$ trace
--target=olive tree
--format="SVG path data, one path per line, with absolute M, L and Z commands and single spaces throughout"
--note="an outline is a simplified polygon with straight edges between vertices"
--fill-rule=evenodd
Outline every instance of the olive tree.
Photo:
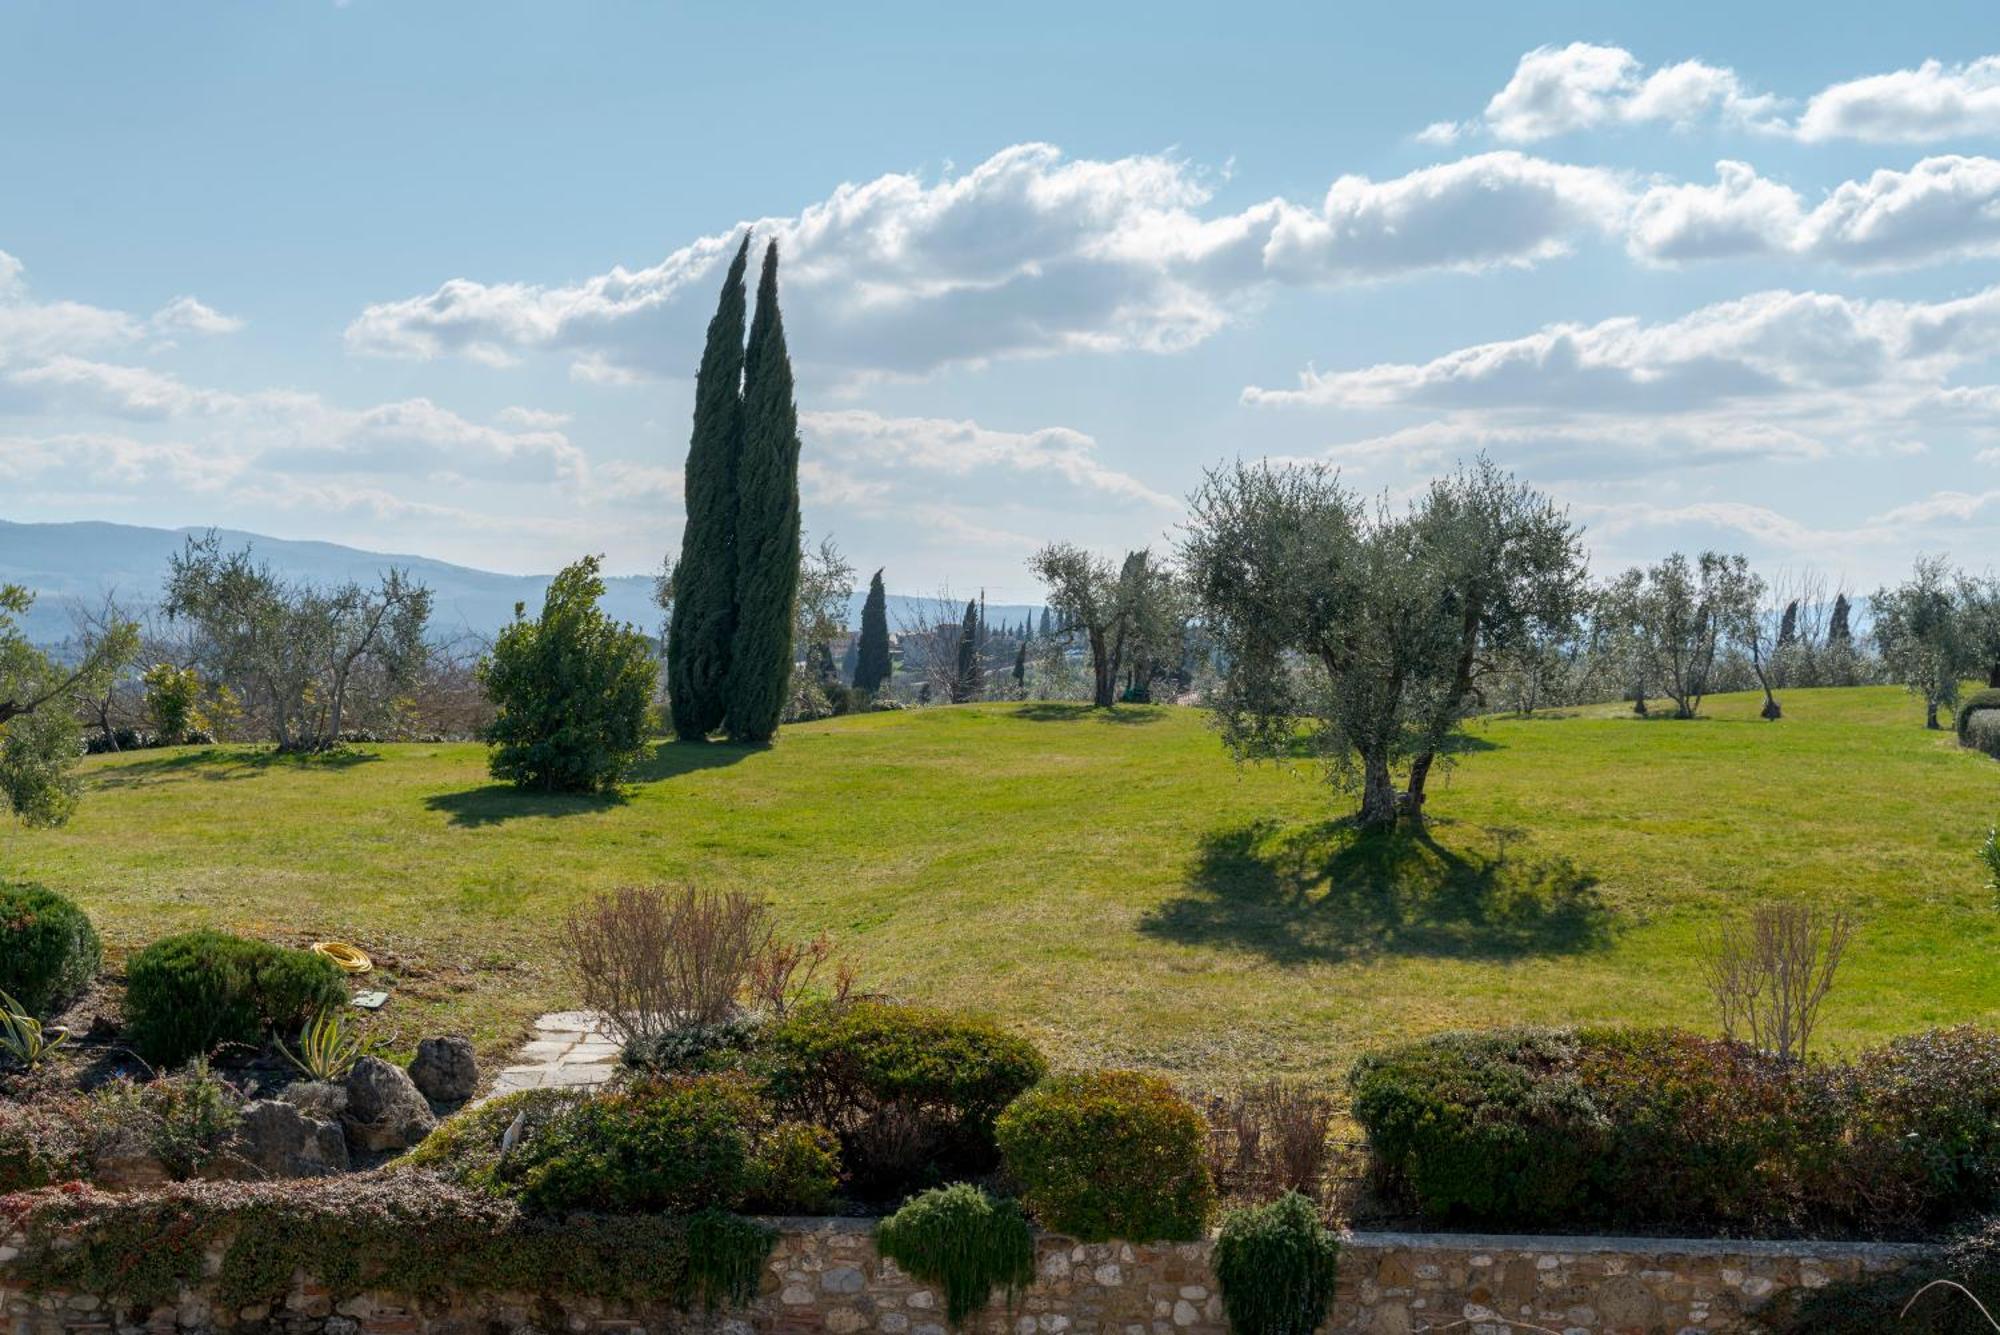
M 1461 620 L 1450 598 L 1451 581 L 1416 517 L 1369 511 L 1333 472 L 1320 465 L 1251 466 L 1240 463 L 1210 472 L 1194 498 L 1180 554 L 1191 592 L 1226 667 L 1210 701 L 1225 742 L 1239 759 L 1282 759 L 1297 754 L 1302 741 L 1317 754 L 1338 786 L 1361 794 L 1357 822 L 1367 829 L 1393 826 L 1401 808 L 1393 780 L 1394 768 L 1438 751 L 1460 718 L 1450 703 L 1459 665 Z
M 1742 556 L 1706 551 L 1693 561 L 1678 551 L 1650 568 L 1628 570 L 1604 592 L 1598 614 L 1617 626 L 1620 645 L 1631 657 L 1638 712 L 1644 713 L 1647 689 L 1658 690 L 1674 703 L 1674 718 L 1694 718 L 1713 684 L 1718 653 L 1726 645 L 1742 636 L 1756 615 L 1763 587 Z
M 1585 602 L 1588 576 L 1581 531 L 1548 496 L 1516 481 L 1483 456 L 1472 465 L 1433 482 L 1411 517 L 1414 557 L 1431 568 L 1443 602 L 1441 611 L 1457 623 L 1450 681 L 1437 696 L 1437 715 L 1423 727 L 1424 748 L 1411 760 L 1407 801 L 1411 819 L 1421 823 L 1427 778 L 1437 758 L 1436 740 L 1448 736 L 1460 717 L 1491 708 L 1486 688 L 1509 664 L 1573 633 Z
M 248 548 L 224 553 L 214 532 L 188 540 L 182 552 L 171 557 L 162 607 L 169 619 L 188 625 L 198 642 L 198 665 L 241 696 L 263 720 L 280 751 L 321 751 L 339 745 L 352 688 L 365 678 L 386 694 L 402 688 L 420 672 L 427 652 L 426 632 L 432 603 L 431 591 L 399 569 L 386 570 L 372 589 L 353 580 L 334 586 L 284 581 Z
M 130 666 L 138 651 L 138 627 L 129 621 L 111 621 L 72 661 L 59 661 L 30 642 L 20 622 L 35 599 L 25 588 L 0 584 L 0 800 L 19 821 L 30 826 L 56 826 L 65 822 L 76 807 L 80 791 L 72 769 L 81 750 L 81 729 L 77 715 L 77 703 L 101 692 Z
M 1918 557 L 1909 579 L 1897 586 L 1880 588 L 1869 600 L 1875 641 L 1890 675 L 1925 702 L 1927 728 L 1939 729 L 1939 710 L 1956 704 L 1961 676 L 1981 666 L 1979 641 L 1959 597 L 1954 574 L 1943 557 Z
M 1107 709 L 1117 701 L 1120 672 L 1128 653 L 1157 638 L 1175 589 L 1174 576 L 1145 549 L 1128 553 L 1119 566 L 1072 543 L 1060 542 L 1045 546 L 1029 560 L 1030 569 L 1049 589 L 1049 602 L 1067 634 L 1082 634 L 1089 648 L 1093 672 L 1093 705 Z

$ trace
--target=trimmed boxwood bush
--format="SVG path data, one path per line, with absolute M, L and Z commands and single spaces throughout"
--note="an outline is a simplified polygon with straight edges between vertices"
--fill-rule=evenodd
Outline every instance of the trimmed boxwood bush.
M 809 1212 L 826 1207 L 838 1182 L 838 1159 L 832 1135 L 820 1128 L 775 1120 L 749 1081 L 734 1075 L 708 1075 L 653 1082 L 560 1108 L 492 1169 L 491 1182 L 532 1211 L 554 1215 L 572 1211 L 691 1213 L 746 1208 L 778 1212 Z
M 878 1251 L 920 1281 L 941 1286 L 946 1296 L 948 1322 L 956 1328 L 989 1303 L 994 1288 L 1005 1290 L 1009 1306 L 1036 1274 L 1033 1233 L 1016 1202 L 995 1197 L 970 1184 L 956 1184 L 915 1195 L 877 1225 L 876 1240 Z
M 1214 1252 L 1214 1268 L 1232 1335 L 1312 1335 L 1325 1317 L 1334 1298 L 1339 1240 L 1323 1223 L 1313 1202 L 1297 1192 L 1288 1192 L 1273 1202 L 1236 1209 L 1224 1217 Z
M 157 1065 L 172 1065 L 227 1044 L 260 1045 L 268 1033 L 293 1034 L 310 1018 L 348 999 L 343 974 L 333 962 L 317 954 L 205 929 L 164 938 L 141 951 L 128 962 L 125 1010 L 128 1034 L 143 1057 Z
M 57 1012 L 83 993 L 97 973 L 102 959 L 101 939 L 85 914 L 69 898 L 33 883 L 0 883 L 0 989 L 32 1015 L 45 1017 Z
M 1200 1113 L 1162 1078 L 1129 1070 L 1059 1074 L 1021 1096 L 1001 1116 L 995 1129 L 1007 1173 L 1019 1183 L 1030 1209 L 1045 1227 L 1084 1242 L 1188 1240 L 1202 1236 L 1212 1204 L 1213 1191 L 1205 1159 L 1208 1126 Z
M 1968 733 L 1972 716 L 1976 713 L 1988 710 L 2000 710 L 2000 688 L 1981 688 L 1964 697 L 1959 703 L 1956 716 L 1956 731 L 1961 744 L 1969 744 Z
M 831 1128 L 839 1137 L 852 1191 L 863 1200 L 894 1201 L 916 1189 L 986 1174 L 995 1166 L 994 1123 L 1001 1110 L 1043 1076 L 1046 1066 L 1033 1045 L 982 1019 L 895 1003 L 868 1001 L 807 1005 L 767 1027 L 753 1062 L 773 1103 L 786 1117 Z
M 1965 728 L 1959 733 L 1962 744 L 2000 759 L 2000 708 L 1986 708 L 1975 711 L 1967 718 Z

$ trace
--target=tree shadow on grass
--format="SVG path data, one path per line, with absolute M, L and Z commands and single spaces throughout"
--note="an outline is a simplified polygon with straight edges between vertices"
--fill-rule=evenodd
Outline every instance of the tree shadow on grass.
M 1033 722 L 1066 722 L 1093 721 L 1122 724 L 1145 724 L 1159 722 L 1164 716 L 1164 706 L 1119 705 L 1104 710 L 1082 702 L 1042 701 L 1025 704 L 1012 711 L 1012 717 Z
M 1182 944 L 1218 946 L 1254 952 L 1280 964 L 1339 962 L 1386 954 L 1488 960 L 1585 952 L 1609 944 L 1611 924 L 1594 879 L 1565 858 L 1527 858 L 1517 852 L 1521 831 L 1490 829 L 1491 853 L 1446 848 L 1429 835 L 1362 833 L 1347 820 L 1288 830 L 1266 819 L 1205 836 L 1185 894 L 1143 918 L 1140 931 Z
M 527 817 L 561 817 L 606 811 L 626 804 L 630 787 L 664 781 L 689 773 L 730 765 L 767 748 L 729 743 L 668 741 L 657 745 L 627 776 L 626 791 L 592 794 L 541 792 L 499 782 L 457 792 L 431 795 L 425 799 L 426 808 L 447 815 L 452 826 L 479 827 Z
M 283 753 L 273 749 L 242 750 L 217 748 L 190 751 L 126 763 L 116 763 L 92 772 L 91 783 L 99 789 L 131 788 L 177 778 L 222 781 L 249 779 L 274 770 L 313 771 L 342 771 L 382 759 L 377 753 L 346 748 L 320 753 Z

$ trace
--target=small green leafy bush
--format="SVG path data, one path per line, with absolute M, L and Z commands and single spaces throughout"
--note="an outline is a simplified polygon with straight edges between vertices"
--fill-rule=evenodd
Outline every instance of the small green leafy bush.
M 749 1055 L 755 1051 L 762 1031 L 758 1022 L 748 1019 L 736 1019 L 713 1024 L 690 1024 L 631 1039 L 622 1049 L 621 1060 L 626 1067 L 655 1076 L 698 1074 L 743 1069 Z
M 1003 1290 L 1010 1306 L 1035 1275 L 1034 1236 L 1017 1203 L 993 1196 L 975 1186 L 960 1183 L 915 1195 L 877 1225 L 876 1244 L 880 1253 L 922 1282 L 939 1285 L 945 1292 L 948 1321 L 956 1328 L 987 1305 L 995 1288 Z
M 586 1092 L 569 1089 L 531 1089 L 498 1096 L 471 1106 L 442 1121 L 430 1135 L 389 1167 L 395 1172 L 418 1171 L 433 1174 L 454 1185 L 495 1194 L 506 1194 L 507 1188 L 497 1175 L 504 1139 L 518 1118 L 521 1124 L 518 1144 L 533 1140 L 551 1122 L 594 1097 Z
M 1273 1202 L 1236 1209 L 1224 1216 L 1212 1262 L 1233 1335 L 1311 1335 L 1325 1317 L 1334 1297 L 1339 1244 L 1337 1238 L 1323 1223 L 1313 1202 L 1297 1192 L 1288 1192 Z
M 42 886 L 29 883 L 0 883 L 0 990 L 13 998 L 30 1016 L 49 1017 L 80 996 L 94 978 L 102 961 L 101 939 L 88 918 L 71 900 Z
M 553 1215 L 576 1210 L 689 1214 L 708 1209 L 731 1210 L 751 1205 L 776 1211 L 820 1209 L 831 1197 L 838 1182 L 838 1162 L 832 1136 L 820 1129 L 776 1120 L 749 1080 L 733 1075 L 707 1075 L 660 1081 L 582 1101 L 558 1112 L 495 1167 L 494 1181 L 531 1211 Z
M 995 1129 L 1007 1172 L 1020 1184 L 1029 1207 L 1044 1226 L 1087 1243 L 1118 1238 L 1136 1242 L 1195 1239 L 1203 1233 L 1214 1198 L 1205 1155 L 1208 1128 L 1203 1116 L 1162 1078 L 1134 1071 L 1102 1071 L 1057 1075 L 1022 1095 L 1001 1116 Z
M 222 1044 L 261 1045 L 268 1032 L 295 1033 L 318 1013 L 347 1001 L 344 977 L 334 962 L 316 954 L 204 929 L 162 939 L 140 951 L 128 964 L 126 1008 L 127 1031 L 141 1054 L 156 1065 L 171 1065 L 209 1053 Z
M 994 1123 L 1001 1110 L 1043 1076 L 1046 1067 L 1033 1045 L 987 1021 L 914 1006 L 866 1001 L 808 1003 L 767 1028 L 756 1059 L 767 1093 L 785 1117 L 831 1128 L 839 1136 L 853 1194 L 864 1200 L 897 1200 L 911 1189 L 984 1174 L 995 1166 Z
M 361 1292 L 387 1292 L 418 1301 L 451 1295 L 501 1292 L 671 1303 L 683 1309 L 741 1304 L 754 1295 L 776 1232 L 757 1223 L 712 1211 L 686 1217 L 574 1215 L 560 1220 L 529 1217 L 516 1204 L 411 1173 L 254 1184 L 192 1183 L 124 1195 L 73 1189 L 41 1191 L 8 1199 L 0 1223 L 24 1226 L 28 1242 L 6 1277 L 33 1292 L 85 1292 L 140 1305 L 168 1302 L 183 1288 L 203 1285 L 209 1247 L 223 1248 L 214 1290 L 221 1308 L 282 1302 L 300 1269 L 327 1288 L 336 1303 Z
M 239 1123 L 244 1100 L 242 1093 L 198 1060 L 182 1071 L 143 1082 L 120 1076 L 91 1093 L 87 1118 L 92 1145 L 104 1145 L 129 1137 L 144 1145 L 177 1181 L 198 1175 L 218 1156 Z
M 1957 734 L 1961 744 L 1969 744 L 1968 733 L 1973 716 L 1978 712 L 1990 710 L 2000 710 L 2000 688 L 1983 688 L 1963 697 L 1958 704 L 1955 722 Z
M 1861 1054 L 1852 1065 L 1854 1142 L 1875 1208 L 1930 1225 L 1945 1224 L 1991 1208 L 2000 1198 L 2000 1033 L 1968 1025 L 1899 1037 Z
M 1976 711 L 1970 715 L 1961 734 L 1963 744 L 1980 751 L 1989 756 L 2000 758 L 2000 708 L 1989 708 Z

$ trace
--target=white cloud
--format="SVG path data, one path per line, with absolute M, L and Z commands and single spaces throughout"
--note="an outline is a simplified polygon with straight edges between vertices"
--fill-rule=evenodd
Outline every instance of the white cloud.
M 154 332 L 164 334 L 183 332 L 212 335 L 232 333 L 244 328 L 245 320 L 220 313 L 192 296 L 184 295 L 176 298 L 152 317 L 149 323 Z
M 1795 127 L 1796 136 L 1809 142 L 1843 139 L 1883 142 L 1927 143 L 1955 137 L 2000 135 L 2000 56 L 1989 56 L 1951 67 L 1930 59 L 1918 67 L 1836 83 L 1812 96 Z
M 1047 476 L 1077 489 L 1120 501 L 1177 511 L 1181 502 L 1100 461 L 1094 439 L 1063 426 L 1022 433 L 991 429 L 972 421 L 931 418 L 891 417 L 864 410 L 805 412 L 800 427 L 823 473 L 820 480 L 831 488 L 848 478 L 865 484 L 869 473 L 881 481 L 917 473 L 955 477 Z
M 241 325 L 190 297 L 180 297 L 149 319 L 140 319 L 128 313 L 71 301 L 37 301 L 30 293 L 22 261 L 0 249 L 0 368 L 65 355 L 75 355 L 132 343 L 149 333 L 167 335 L 178 332 L 208 334 L 227 332 Z
M 1777 104 L 1769 95 L 1750 94 L 1733 71 L 1691 59 L 1645 73 L 1639 59 L 1623 48 L 1575 41 L 1565 47 L 1543 46 L 1522 55 L 1509 82 L 1489 100 L 1483 114 L 1485 127 L 1504 142 L 1526 143 L 1605 125 L 1653 122 L 1684 126 L 1714 117 L 1745 125 L 1767 121 Z
M 1879 170 L 1864 181 L 1846 181 L 1810 208 L 1797 191 L 1764 178 L 1742 162 L 1721 161 L 1715 185 L 1657 185 L 1646 192 L 1633 212 L 1628 247 L 1635 257 L 1659 264 L 1745 256 L 1806 258 L 1858 269 L 1899 267 L 2000 253 L 2000 161 L 1989 157 L 1939 156 L 1923 159 L 1907 171 Z
M 1616 174 L 1505 153 L 1483 155 L 1387 181 L 1342 177 L 1317 208 L 1271 199 L 1232 213 L 1206 213 L 1212 193 L 1202 173 L 1179 159 L 1150 155 L 1107 161 L 1069 159 L 1047 144 L 1007 148 L 970 171 L 931 183 L 903 173 L 845 186 L 793 217 L 763 219 L 696 240 L 646 269 L 617 268 L 577 283 L 551 286 L 452 279 L 428 295 L 370 305 L 346 331 L 355 352 L 424 358 L 455 354 L 500 364 L 533 350 L 569 355 L 574 377 L 599 384 L 689 373 L 723 265 L 745 228 L 778 241 L 784 261 L 786 317 L 796 357 L 840 376 L 921 375 L 942 366 L 1077 351 L 1176 351 L 1199 343 L 1237 317 L 1272 283 L 1320 284 L 1386 278 L 1413 272 L 1533 263 L 1614 225 L 1627 191 Z
M 1630 50 L 1616 46 L 1575 42 L 1563 47 L 1542 46 L 1522 55 L 1509 81 L 1489 100 L 1479 122 L 1436 122 L 1418 135 L 1426 142 L 1449 143 L 1479 126 L 1506 143 L 1531 143 L 1578 131 L 1644 123 L 1680 127 L 1716 124 L 1816 142 L 1845 139 L 1873 142 L 1934 143 L 1947 139 L 2000 134 L 2000 56 L 1988 56 L 1951 66 L 1930 59 L 1916 68 L 1863 76 L 1830 85 L 1810 95 L 1796 119 L 1784 116 L 1785 101 L 1770 94 L 1754 93 L 1735 70 L 1692 59 L 1648 69 Z

